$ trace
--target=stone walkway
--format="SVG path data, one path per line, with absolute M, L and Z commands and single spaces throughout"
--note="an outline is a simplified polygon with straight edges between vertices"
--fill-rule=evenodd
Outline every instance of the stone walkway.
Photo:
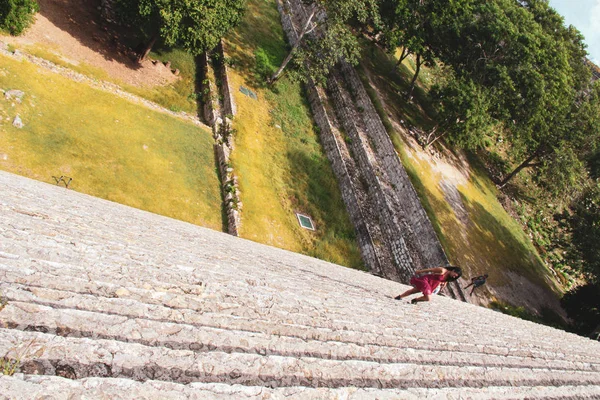
M 0 357 L 21 360 L 18 374 L 0 377 L 0 399 L 51 398 L 294 398 L 298 399 L 437 398 L 600 398 L 600 343 L 554 329 L 439 296 L 427 304 L 413 305 L 391 299 L 407 286 L 308 257 L 259 244 L 0 171 L 0 294 L 7 303 L 0 313 Z

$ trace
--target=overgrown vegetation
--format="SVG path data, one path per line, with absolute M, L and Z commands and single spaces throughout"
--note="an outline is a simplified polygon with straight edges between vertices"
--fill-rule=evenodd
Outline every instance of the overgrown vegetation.
M 12 376 L 20 370 L 23 360 L 41 357 L 45 351 L 45 347 L 37 344 L 35 340 L 31 340 L 25 345 L 24 343 L 9 350 L 4 357 L 0 357 L 0 375 Z
M 0 30 L 5 31 L 12 35 L 19 35 L 30 26 L 34 19 L 35 15 L 39 9 L 39 7 L 36 0 L 3 0 L 0 4 Z

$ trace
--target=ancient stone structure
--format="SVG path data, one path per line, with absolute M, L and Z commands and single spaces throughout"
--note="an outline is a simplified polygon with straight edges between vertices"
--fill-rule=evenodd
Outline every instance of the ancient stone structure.
M 440 243 L 380 118 L 355 70 L 342 60 L 328 80 L 326 92 L 316 87 L 314 82 L 308 82 L 307 90 L 314 117 L 320 129 L 321 140 L 340 184 L 342 195 L 356 230 L 364 261 L 374 273 L 398 281 L 407 282 L 416 269 L 435 267 L 448 262 Z M 298 34 L 308 15 L 301 0 L 282 0 L 279 4 L 282 24 L 291 44 L 296 43 Z M 459 286 L 454 286 L 454 290 L 461 295 Z M 317 29 L 312 34 L 319 34 Z
M 399 398 L 600 398 L 600 343 L 585 338 L 443 297 L 416 305 L 391 299 L 407 286 L 367 274 L 64 189 L 0 171 L 0 361 L 5 365 L 20 360 L 13 376 L 0 376 L 0 398 L 14 399 L 133 398 L 205 399 L 240 398 L 344 399 Z
M 207 52 L 198 57 L 202 77 L 201 88 L 202 95 L 201 108 L 203 112 L 205 121 L 212 126 L 215 154 L 219 170 L 223 200 L 223 206 L 227 215 L 227 230 L 231 235 L 238 236 L 241 221 L 240 212 L 242 205 L 237 179 L 230 162 L 230 155 L 234 148 L 231 120 L 237 111 L 230 86 L 223 41 L 214 50 L 215 56 L 211 58 Z M 212 63 L 216 56 L 219 62 Z

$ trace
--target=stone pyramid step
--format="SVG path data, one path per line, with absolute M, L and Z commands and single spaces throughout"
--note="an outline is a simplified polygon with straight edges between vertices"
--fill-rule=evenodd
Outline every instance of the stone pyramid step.
M 567 371 L 576 370 L 600 372 L 600 365 L 562 360 L 546 359 L 537 359 L 513 356 L 509 357 L 486 353 L 474 353 L 463 351 L 453 352 L 436 348 L 430 350 L 379 345 L 351 343 L 332 340 L 325 341 L 300 339 L 296 337 L 240 330 L 209 327 L 195 324 L 166 322 L 147 318 L 135 318 L 107 313 L 83 311 L 70 309 L 56 309 L 31 303 L 13 301 L 2 311 L 5 327 L 27 331 L 37 331 L 65 337 L 84 337 L 120 341 L 179 350 L 208 351 L 216 350 L 227 353 L 243 353 L 292 357 L 308 356 L 325 359 L 373 361 L 384 363 L 438 364 L 460 366 L 472 365 L 501 367 L 554 369 Z M 96 327 L 92 332 L 89 327 Z
M 125 392 L 124 397 L 182 398 L 264 398 L 404 398 L 441 397 L 506 398 L 599 397 L 600 349 L 598 343 L 571 334 L 442 297 L 416 306 L 390 299 L 406 286 L 307 257 L 276 249 L 73 192 L 0 172 L 0 295 L 9 302 L 0 312 L 0 356 L 13 360 L 23 351 L 20 375 L 0 378 L 0 397 L 21 398 L 20 390 L 54 395 L 100 397 L 97 393 Z
M 91 398 L 159 398 L 167 400 L 175 400 L 183 398 L 194 400 L 251 399 L 267 398 L 272 399 L 307 400 L 369 399 L 394 400 L 398 399 L 417 400 L 426 398 L 445 399 L 461 398 L 506 400 L 515 399 L 543 399 L 547 400 L 584 399 L 596 399 L 600 391 L 600 386 L 527 387 L 500 386 L 481 388 L 439 388 L 377 389 L 348 387 L 342 388 L 314 388 L 298 386 L 294 387 L 273 388 L 215 383 L 194 383 L 186 385 L 160 381 L 135 382 L 127 379 L 111 378 L 86 378 L 79 380 L 72 380 L 59 377 L 18 374 L 13 377 L 0 376 L 0 384 L 4 389 L 4 396 L 13 400 L 28 400 L 32 398 L 42 398 L 49 393 L 61 393 L 54 399 Z
M 168 298 L 161 297 L 168 307 L 159 308 L 160 302 L 155 302 L 155 306 L 149 308 L 147 304 L 137 302 L 140 297 L 129 297 L 134 290 L 127 290 L 122 288 L 110 290 L 96 290 L 93 296 L 17 284 L 9 285 L 1 284 L 0 288 L 7 299 L 57 307 L 117 314 L 129 318 L 152 318 L 159 321 L 182 321 L 195 322 L 200 325 L 222 328 L 232 326 L 243 330 L 260 331 L 271 334 L 290 335 L 304 339 L 330 340 L 398 347 L 407 346 L 406 330 L 401 330 L 396 326 L 387 329 L 390 333 L 376 334 L 370 333 L 367 327 L 362 326 L 363 331 L 357 331 L 361 326 L 350 326 L 344 323 L 338 324 L 329 320 L 324 322 L 311 318 L 307 318 L 308 325 L 300 326 L 297 321 L 285 323 L 290 317 L 283 315 L 280 319 L 269 315 L 269 319 L 265 318 L 265 313 L 245 312 L 237 312 L 233 315 L 226 315 L 231 309 L 236 310 L 240 307 L 234 303 L 224 304 L 202 303 L 203 299 L 192 297 L 196 302 L 182 305 L 183 301 L 171 302 Z M 545 360 L 561 359 L 560 354 L 530 348 L 525 351 L 512 349 L 503 345 L 492 345 L 489 341 L 484 345 L 463 344 L 448 340 L 448 336 L 423 334 L 424 332 L 409 330 L 413 337 L 409 340 L 412 347 L 423 350 L 439 348 L 440 343 L 445 343 L 445 349 L 457 352 L 477 353 L 531 357 L 533 355 Z M 571 354 L 571 362 L 586 362 L 588 357 L 578 357 Z M 177 318 L 173 317 L 173 306 L 178 309 Z M 153 293 L 143 289 L 148 298 Z M 67 288 L 75 282 L 72 280 L 64 286 Z M 50 278 L 43 278 L 46 284 L 50 284 Z M 116 293 L 127 298 L 113 297 Z M 109 296 L 103 300 L 98 298 L 103 296 Z M 257 320 L 262 321 L 258 329 Z M 316 328 L 325 328 L 321 332 Z M 158 315 L 154 316 L 158 308 Z
M 283 322 L 291 320 L 289 310 L 274 310 L 261 311 L 264 305 L 252 305 L 235 303 L 235 298 L 231 297 L 227 300 L 219 297 L 205 298 L 201 287 L 195 291 L 187 288 L 185 292 L 197 294 L 183 294 L 159 293 L 146 289 L 139 289 L 117 285 L 101 284 L 95 287 L 88 281 L 82 281 L 72 278 L 69 282 L 57 281 L 58 286 L 67 292 L 74 285 L 81 288 L 85 287 L 87 292 L 91 291 L 95 296 L 112 297 L 124 297 L 137 300 L 149 301 L 153 304 L 166 304 L 167 306 L 196 311 L 225 314 L 229 313 L 233 316 L 251 319 L 264 318 L 264 314 L 268 313 L 270 319 L 276 322 Z M 322 327 L 335 331 L 349 331 L 348 333 L 370 332 L 372 326 L 354 321 L 335 321 L 336 312 L 328 311 L 334 315 L 323 318 L 321 314 L 316 315 L 303 315 L 297 307 L 294 311 L 294 323 L 296 327 L 302 323 L 306 328 L 311 329 Z M 493 349 L 494 343 L 488 336 L 485 340 L 486 347 L 485 351 L 490 353 L 495 352 L 499 354 L 524 355 L 536 354 L 540 357 L 557 357 L 553 354 L 543 355 L 548 352 L 541 348 L 531 347 L 526 353 L 522 351 L 515 353 L 506 348 L 506 335 L 495 343 L 496 349 Z M 414 326 L 414 321 L 407 325 L 405 321 L 394 322 L 393 326 L 396 330 L 403 327 L 412 331 L 414 336 L 429 340 L 435 340 L 443 342 L 448 341 L 446 333 L 424 333 L 432 327 L 429 326 L 424 330 Z M 460 351 L 457 347 L 467 346 L 467 351 L 483 351 L 469 347 L 482 338 L 476 331 L 472 336 L 463 330 L 461 334 L 463 338 L 474 336 L 469 345 L 455 346 L 455 350 Z M 34 290 L 38 292 L 45 292 L 47 296 L 58 296 L 62 298 L 77 295 L 72 293 L 49 294 L 47 289 L 40 287 L 39 282 L 37 287 L 31 288 L 26 291 L 27 296 Z M 17 272 L 13 270 L 4 274 L 3 281 L 23 282 L 28 276 L 14 277 Z M 36 278 L 48 287 L 53 285 L 53 275 L 46 275 L 39 273 Z M 584 361 L 590 358 L 584 351 L 580 356 L 577 351 L 572 349 L 571 356 L 574 360 Z M 163 288 L 169 285 L 153 282 L 156 288 Z M 398 333 L 389 327 L 390 337 Z M 396 345 L 399 341 L 393 337 L 391 343 Z M 380 337 L 378 343 L 383 344 Z M 10 287 L 6 289 L 9 295 Z M 37 302 L 45 303 L 43 299 Z
M 0 328 L 0 350 L 20 349 L 27 345 L 35 355 L 35 360 L 29 360 L 26 354 L 22 359 L 22 369 L 45 375 L 57 375 L 73 379 L 78 379 L 97 376 L 104 377 L 125 378 L 139 381 L 158 380 L 187 384 L 194 382 L 213 382 L 254 386 L 280 387 L 291 386 L 324 387 L 378 387 L 382 388 L 441 387 L 461 387 L 467 385 L 471 387 L 502 386 L 595 385 L 600 377 L 600 373 L 581 371 L 568 371 L 546 369 L 429 365 L 405 363 L 382 363 L 352 360 L 339 361 L 309 357 L 292 357 L 239 353 L 226 353 L 218 351 L 199 352 L 146 346 L 140 344 L 101 339 L 63 337 L 39 332 L 26 332 Z

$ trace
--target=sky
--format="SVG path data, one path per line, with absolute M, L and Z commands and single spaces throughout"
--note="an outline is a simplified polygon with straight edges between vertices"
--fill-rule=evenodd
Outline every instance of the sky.
M 585 36 L 585 40 L 589 57 L 596 65 L 600 65 L 600 0 L 549 0 L 549 5 L 565 18 L 565 25 L 573 25 Z

